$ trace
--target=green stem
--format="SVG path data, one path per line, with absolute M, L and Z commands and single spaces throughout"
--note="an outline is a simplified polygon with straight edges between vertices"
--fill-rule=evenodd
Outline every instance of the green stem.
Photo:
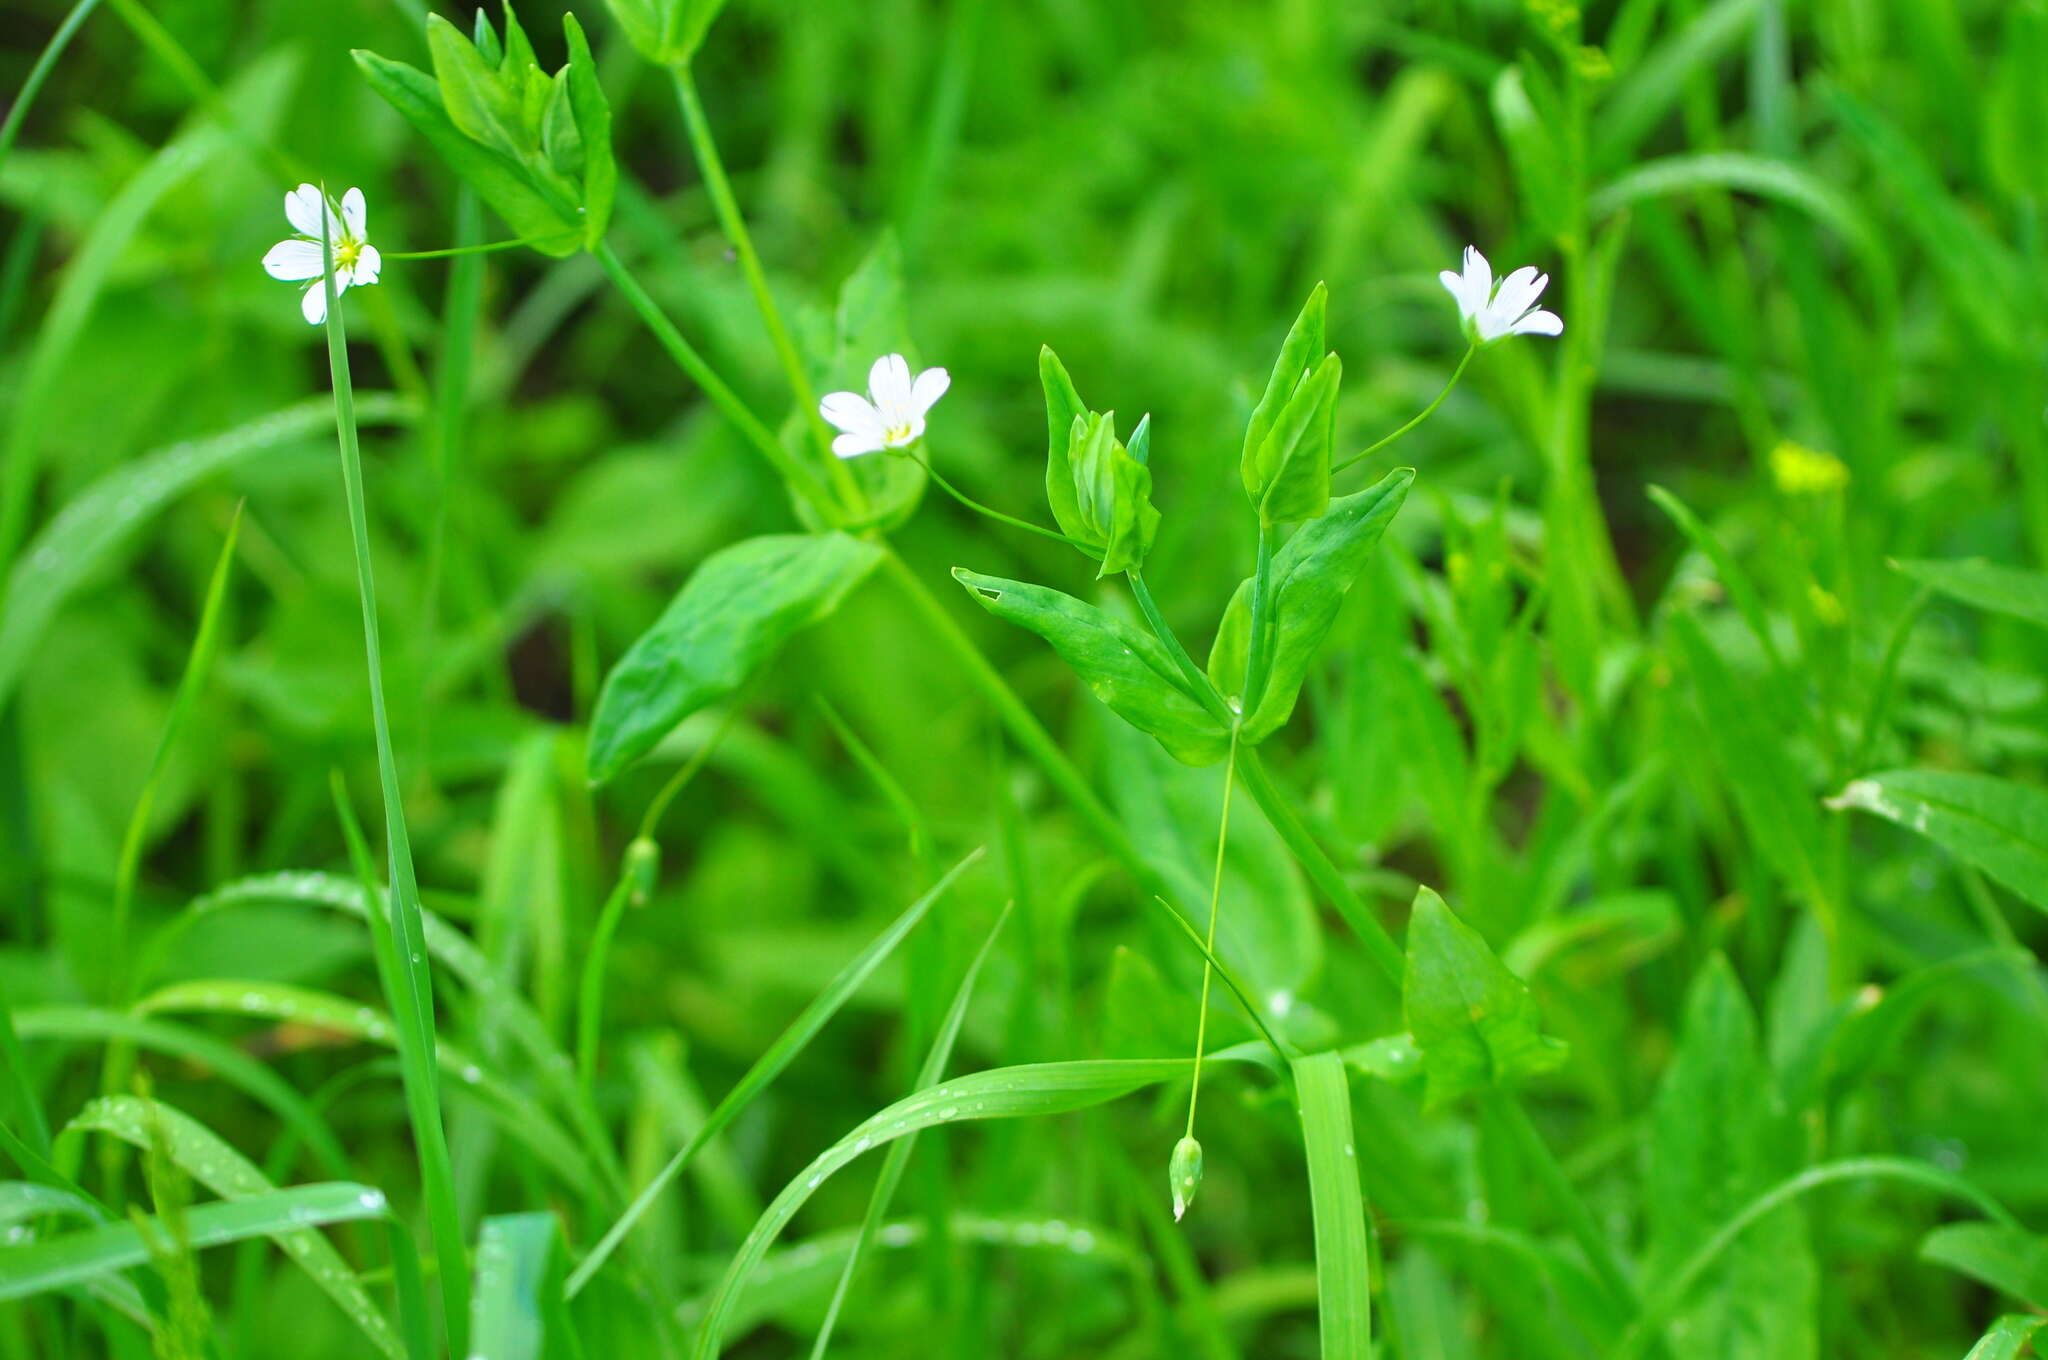
M 1142 614 L 1156 637 L 1167 649 L 1194 696 L 1216 717 L 1228 726 L 1237 720 L 1205 673 L 1197 666 L 1175 633 L 1170 627 L 1139 570 L 1133 567 L 1127 573 L 1127 578 Z
M 1544 1191 L 1564 1217 L 1568 1231 L 1579 1244 L 1595 1274 L 1615 1301 L 1632 1313 L 1636 1306 L 1635 1292 L 1621 1268 L 1613 1249 L 1557 1158 L 1514 1095 L 1496 1089 L 1486 1096 L 1501 1126 L 1508 1131 L 1525 1163 L 1535 1174 Z
M 1402 985 L 1406 961 L 1400 948 L 1374 916 L 1369 905 L 1345 879 L 1341 871 L 1319 845 L 1287 796 L 1276 786 L 1255 749 L 1239 756 L 1240 779 L 1305 872 L 1363 943 L 1374 964 L 1397 991 Z
M 795 460 L 774 435 L 689 343 L 619 259 L 608 243 L 600 243 L 591 253 L 674 362 L 690 377 L 788 483 L 828 522 L 837 523 L 841 513 L 812 470 Z
M 923 469 L 940 488 L 969 510 L 1005 524 L 1066 544 L 1092 557 L 1100 557 L 1081 543 L 1061 533 L 993 509 L 967 496 L 935 470 L 929 461 L 907 446 L 899 451 Z
M 40 89 L 63 52 L 100 0 L 79 0 L 61 24 L 30 71 L 12 102 L 4 122 L 0 122 L 0 163 L 4 163 L 28 111 Z
M 389 998 L 408 1034 L 402 1069 L 433 1241 L 441 1267 L 439 1272 L 450 1354 L 467 1355 L 468 1280 L 450 1156 L 442 1122 L 436 1062 L 433 998 L 419 891 L 400 792 L 383 684 L 383 671 L 361 459 L 344 326 L 333 282 L 332 242 L 326 237 L 327 214 L 323 214 L 323 277 L 327 308 L 326 332 L 343 477 L 362 618 L 376 754 L 386 823 L 390 908 L 397 952 L 398 993 Z
M 865 501 L 851 473 L 830 451 L 829 440 L 818 412 L 818 401 L 798 351 L 782 319 L 732 189 L 687 63 L 679 63 L 670 70 L 689 140 L 720 226 L 732 246 L 815 448 L 830 470 L 836 492 L 856 515 Z
M 1240 711 L 1248 715 L 1256 712 L 1265 688 L 1269 668 L 1265 654 L 1271 626 L 1271 586 L 1273 551 L 1273 531 L 1261 513 L 1255 574 L 1253 580 L 1250 626 Z
M 1233 727 L 1230 754 L 1226 764 L 1226 774 L 1214 865 L 1204 948 L 1205 958 L 1185 1136 L 1193 1139 L 1196 1112 L 1206 1040 L 1206 1028 L 1214 969 L 1207 957 L 1214 953 L 1221 889 L 1235 780 L 1238 728 Z
M 541 238 L 519 238 L 495 242 L 418 251 L 400 252 L 383 251 L 379 253 L 382 260 L 418 260 L 470 256 L 559 242 L 581 236 L 581 231 L 574 233 L 561 233 Z
M 1455 387 L 1477 349 L 1477 342 L 1472 342 L 1467 348 L 1445 385 L 1431 402 L 1409 421 L 1360 452 L 1334 465 L 1331 470 L 1333 475 L 1369 457 L 1376 452 L 1404 436 L 1434 413 Z

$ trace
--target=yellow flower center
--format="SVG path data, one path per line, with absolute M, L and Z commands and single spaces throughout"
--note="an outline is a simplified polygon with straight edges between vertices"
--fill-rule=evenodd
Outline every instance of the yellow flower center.
M 350 237 L 343 237 L 332 244 L 334 262 L 337 270 L 352 270 L 360 259 L 362 250 L 362 243 Z

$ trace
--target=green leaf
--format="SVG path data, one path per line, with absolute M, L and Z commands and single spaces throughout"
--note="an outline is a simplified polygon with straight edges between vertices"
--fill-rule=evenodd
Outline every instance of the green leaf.
M 585 223 L 555 185 L 541 183 L 531 167 L 516 156 L 470 140 L 451 120 L 434 79 L 412 67 L 359 49 L 352 55 L 372 87 L 416 128 L 441 158 L 497 212 L 519 236 L 541 253 L 556 257 L 572 256 L 582 248 Z
M 2048 1318 L 2018 1314 L 1998 1318 L 1966 1355 L 1965 1360 L 2018 1360 L 2027 1350 L 2029 1342 L 2048 1324 Z
M 1921 1242 L 1919 1253 L 1922 1259 L 1942 1264 L 1970 1276 L 2037 1309 L 2048 1308 L 2048 1245 L 2037 1235 L 2017 1227 L 1987 1222 L 1947 1224 L 1932 1230 Z
M 2048 573 L 2028 571 L 1973 559 L 1959 560 L 1903 560 L 1893 564 L 1902 572 L 1938 592 L 1981 609 L 2002 613 L 2048 627 Z
M 1069 458 L 1077 516 L 1082 531 L 1074 536 L 1103 550 L 1099 578 L 1140 566 L 1151 547 L 1160 517 L 1150 502 L 1151 471 L 1116 439 L 1113 413 L 1098 415 L 1092 413 L 1080 418 L 1070 443 Z
M 1369 1360 L 1372 1355 L 1370 1314 L 1371 1300 L 1370 1236 L 1359 1175 L 1348 1084 L 1343 1059 L 1332 1051 L 1294 1060 L 1292 1066 L 1296 1082 L 1311 1191 L 1322 1360 Z
M 1526 986 L 1503 966 L 1479 934 L 1459 920 L 1436 892 L 1422 886 L 1417 893 L 1408 929 L 1402 1012 L 1427 1078 L 1426 1106 L 1435 1109 L 1462 1095 L 1555 1069 L 1568 1056 L 1564 1042 L 1541 1035 L 1536 1006 Z
M 1319 281 L 1286 336 L 1263 393 L 1249 420 L 1241 456 L 1241 474 L 1245 488 L 1255 507 L 1261 501 L 1265 480 L 1260 474 L 1259 453 L 1306 374 L 1326 351 L 1327 288 Z
M 617 172 L 611 140 L 611 110 L 598 79 L 596 64 L 584 34 L 573 13 L 563 13 L 563 24 L 569 59 L 565 69 L 568 98 L 581 142 L 585 247 L 593 250 L 603 242 L 616 192 Z
M 552 1212 L 538 1211 L 488 1217 L 482 1223 L 476 1250 L 475 1278 L 472 1295 L 470 1360 L 565 1360 L 580 1353 L 575 1345 L 562 1294 L 563 1261 L 558 1220 Z
M 1046 403 L 1048 436 L 1046 495 L 1057 526 L 1068 536 L 1084 542 L 1091 541 L 1089 526 L 1081 519 L 1070 455 L 1076 421 L 1085 421 L 1090 414 L 1060 360 L 1049 346 L 1041 346 L 1039 368 Z
M 869 1117 L 821 1153 L 782 1190 L 736 1252 L 706 1311 L 693 1354 L 700 1360 L 713 1360 L 719 1353 L 723 1328 L 741 1290 L 776 1238 L 825 1180 L 869 1150 L 929 1127 L 958 1122 L 1047 1116 L 1087 1108 L 1186 1074 L 1192 1064 L 1185 1059 L 1075 1061 L 1017 1066 L 979 1072 L 916 1092 Z
M 435 81 L 447 119 L 467 138 L 516 161 L 529 145 L 519 94 L 503 76 L 507 74 L 523 77 L 526 66 L 510 53 L 495 67 L 486 63 L 481 53 L 455 26 L 438 14 L 427 14 L 426 33 Z
M 1529 91 L 1530 76 L 1521 65 L 1504 67 L 1490 88 L 1490 106 L 1514 172 L 1515 185 L 1524 217 L 1540 239 L 1552 239 L 1566 224 L 1566 189 L 1570 182 L 1553 130 L 1559 120 L 1545 117 Z M 1539 85 L 1546 107 L 1555 108 L 1555 95 Z M 1532 78 L 1541 81 L 1540 72 Z
M 1052 646 L 1098 698 L 1129 723 L 1156 738 L 1177 759 L 1195 766 L 1221 761 L 1229 748 L 1229 733 L 1188 690 L 1163 645 L 1147 633 L 1098 608 L 1050 588 L 983 575 L 955 567 L 953 575 L 979 604 L 996 616 L 1038 634 Z
M 1336 398 L 1342 371 L 1341 360 L 1332 352 L 1299 382 L 1244 468 L 1247 488 L 1263 522 L 1270 525 L 1311 519 L 1325 513 L 1330 499 L 1330 468 Z
M 2036 788 L 1984 775 L 1903 769 L 1854 780 L 1827 804 L 1835 809 L 1863 809 L 1926 836 L 1961 860 L 1986 873 L 2041 910 L 2048 911 L 2048 794 Z
M 361 1184 L 329 1181 L 193 1207 L 185 1212 L 182 1227 L 191 1248 L 198 1249 L 332 1223 L 382 1217 L 389 1213 L 382 1192 Z M 123 1222 L 59 1236 L 20 1246 L 0 1249 L 0 1300 L 17 1299 L 94 1280 L 110 1273 L 145 1264 L 150 1258 L 141 1227 Z M 155 1218 L 143 1219 L 151 1240 L 166 1241 L 171 1229 Z
M 1394 470 L 1372 486 L 1332 502 L 1327 512 L 1300 528 L 1274 556 L 1275 632 L 1271 673 L 1257 710 L 1246 718 L 1241 739 L 1255 743 L 1284 725 L 1292 714 L 1300 690 L 1336 618 L 1338 609 L 1406 497 L 1415 475 L 1412 468 Z M 1210 678 L 1225 695 L 1236 694 L 1243 686 L 1248 642 L 1252 580 L 1248 577 L 1239 587 L 1226 609 L 1206 667 Z
M 1688 995 L 1678 1050 L 1659 1088 L 1652 1114 L 1646 1204 L 1650 1230 L 1648 1269 L 1653 1276 L 1667 1275 L 1690 1257 L 1729 1216 L 1791 1169 L 1796 1133 L 1779 1099 L 1747 999 L 1726 960 L 1715 954 L 1703 965 Z M 1721 1256 L 1714 1274 L 1693 1288 L 1667 1339 L 1675 1360 L 1743 1353 L 1788 1357 L 1814 1356 L 1817 1273 L 1806 1241 L 1803 1215 L 1795 1205 L 1776 1210 Z
M 841 532 L 806 535 L 770 535 L 744 541 L 708 556 L 684 585 L 661 617 L 633 646 L 607 676 L 590 730 L 588 768 L 591 779 L 604 782 L 651 749 L 682 720 L 734 691 L 793 634 L 829 616 L 881 559 L 881 549 Z
M 611 12 L 633 46 L 647 60 L 665 66 L 687 64 L 699 49 L 709 27 L 724 6 L 725 0 L 606 0 Z
M 180 1110 L 143 1097 L 119 1095 L 96 1098 L 71 1120 L 67 1129 L 101 1131 L 144 1149 L 160 1146 L 184 1173 L 222 1198 L 239 1198 L 275 1192 L 276 1188 L 261 1170 L 212 1131 Z M 291 1227 L 270 1234 L 287 1256 L 299 1265 L 384 1354 L 396 1357 L 405 1354 L 398 1334 L 367 1294 L 359 1278 L 324 1235 L 310 1228 Z

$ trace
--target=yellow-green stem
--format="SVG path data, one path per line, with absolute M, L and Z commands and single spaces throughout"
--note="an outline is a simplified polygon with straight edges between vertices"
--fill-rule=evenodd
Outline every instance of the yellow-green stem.
M 1226 774 L 1205 936 L 1205 955 L 1213 955 L 1219 911 L 1221 882 L 1223 874 L 1235 780 L 1237 737 L 1238 728 L 1234 727 Z M 1186 1137 L 1193 1138 L 1206 1039 L 1206 1027 L 1214 968 L 1205 956 L 1186 1130 Z

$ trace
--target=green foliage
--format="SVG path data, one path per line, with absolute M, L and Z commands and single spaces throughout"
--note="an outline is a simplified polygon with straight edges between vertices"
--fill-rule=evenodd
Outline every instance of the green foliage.
M 1402 1014 L 1420 1058 L 1430 1107 L 1442 1106 L 1464 1095 L 1557 1069 L 1568 1055 L 1565 1043 L 1541 1033 L 1536 1005 L 1527 987 L 1504 967 L 1480 935 L 1456 917 L 1436 892 L 1422 886 L 1417 892 L 1408 929 L 1406 969 L 1402 989 Z
M 881 560 L 874 546 L 843 534 L 767 535 L 724 549 L 704 560 L 659 619 L 610 671 L 593 720 L 587 764 L 592 779 L 606 780 L 646 753 L 687 717 L 737 690 L 790 637 L 833 613 Z

